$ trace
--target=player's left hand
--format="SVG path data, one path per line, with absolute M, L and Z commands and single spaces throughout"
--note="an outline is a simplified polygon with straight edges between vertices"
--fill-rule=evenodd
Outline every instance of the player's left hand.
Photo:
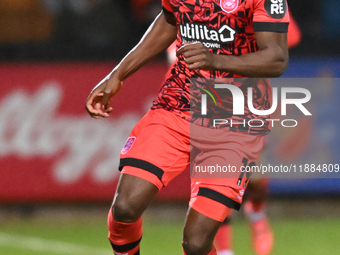
M 199 42 L 194 42 L 196 43 L 192 43 L 184 44 L 176 53 L 177 57 L 181 55 L 183 55 L 188 66 L 190 70 L 200 69 L 205 70 L 214 70 L 215 68 L 215 58 L 213 53 L 201 43 Z

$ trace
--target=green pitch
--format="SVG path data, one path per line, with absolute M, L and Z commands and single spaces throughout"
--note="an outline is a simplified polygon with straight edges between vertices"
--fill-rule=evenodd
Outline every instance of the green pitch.
M 35 217 L 25 219 L 13 216 L 0 219 L 0 254 L 7 255 L 53 255 L 57 254 L 88 255 L 92 254 L 101 255 L 111 255 L 111 249 L 107 240 L 106 222 L 106 215 L 99 213 L 94 216 L 64 217 L 53 216 Z M 279 219 L 271 221 L 275 235 L 275 247 L 272 255 L 318 255 L 322 254 L 333 255 L 338 255 L 340 250 L 340 219 L 329 219 L 315 218 L 313 219 Z M 141 250 L 141 255 L 182 255 L 181 245 L 182 219 L 167 220 L 164 224 L 159 219 L 151 220 L 150 214 L 144 223 L 144 233 Z M 253 254 L 250 243 L 250 234 L 246 222 L 238 220 L 233 223 L 234 237 L 234 247 L 235 255 L 249 255 Z

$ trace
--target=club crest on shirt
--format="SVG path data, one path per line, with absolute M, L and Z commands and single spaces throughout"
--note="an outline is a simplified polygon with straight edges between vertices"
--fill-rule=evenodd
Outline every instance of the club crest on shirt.
M 131 148 L 136 139 L 136 137 L 132 136 L 133 137 L 129 137 L 126 142 L 126 143 L 121 151 L 122 154 L 126 154 Z
M 238 8 L 238 0 L 220 0 L 220 6 L 222 10 L 228 13 L 230 13 L 234 11 Z

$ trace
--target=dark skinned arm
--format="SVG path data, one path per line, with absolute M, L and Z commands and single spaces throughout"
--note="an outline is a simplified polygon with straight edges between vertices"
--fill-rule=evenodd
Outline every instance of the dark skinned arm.
M 162 11 L 156 18 L 155 20 L 146 32 L 139 43 L 128 53 L 116 68 L 112 72 L 119 80 L 123 81 L 157 55 L 162 52 L 166 49 L 173 43 L 177 36 L 177 30 L 175 21 L 175 17 L 171 13 Z
M 185 57 L 185 61 L 188 65 L 189 69 L 193 70 L 197 69 L 210 70 L 216 70 L 228 72 L 239 75 L 252 78 L 259 77 L 263 78 L 268 77 L 277 77 L 283 74 L 287 67 L 288 61 L 288 56 L 287 37 L 286 33 L 264 32 L 256 32 L 255 34 L 259 51 L 257 52 L 246 54 L 240 56 L 228 55 L 216 55 L 212 53 L 201 43 L 193 43 L 182 46 L 177 52 L 177 56 L 182 55 Z
M 86 101 L 86 109 L 90 115 L 92 117 L 97 119 L 101 117 L 108 117 L 112 109 L 109 105 L 109 101 L 114 95 L 118 93 L 122 86 L 122 82 L 154 57 L 169 47 L 176 38 L 177 34 L 177 30 L 174 16 L 169 12 L 164 12 L 162 11 L 156 18 L 155 20 L 146 32 L 140 41 L 123 59 L 113 70 L 109 75 L 102 80 L 99 84 L 94 87 Z

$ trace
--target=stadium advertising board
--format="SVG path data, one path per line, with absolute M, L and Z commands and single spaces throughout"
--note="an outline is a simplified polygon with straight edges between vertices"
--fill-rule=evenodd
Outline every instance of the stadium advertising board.
M 119 152 L 123 149 L 132 128 L 150 107 L 153 99 L 157 93 L 167 68 L 167 64 L 151 64 L 141 70 L 124 82 L 123 89 L 111 102 L 114 110 L 109 119 L 96 120 L 89 117 L 84 108 L 85 100 L 90 90 L 114 67 L 114 63 L 106 63 L 70 64 L 1 64 L 0 69 L 1 84 L 0 101 L 0 202 L 47 201 L 85 201 L 112 200 L 118 177 Z M 335 95 L 340 95 L 339 86 L 326 84 L 321 94 L 314 85 L 310 90 L 312 98 L 305 107 L 313 114 L 313 118 L 301 118 L 302 113 L 293 117 L 298 121 L 299 125 L 282 136 L 283 128 L 279 126 L 273 129 L 269 136 L 267 149 L 264 154 L 266 164 L 277 165 L 281 162 L 298 165 L 306 163 L 312 163 L 311 158 L 319 158 L 324 164 L 335 164 L 340 155 L 339 138 L 336 134 L 340 123 L 336 110 L 338 103 Z M 175 199 L 187 199 L 189 194 L 189 173 L 185 172 L 170 185 L 160 193 L 162 198 Z M 281 182 L 278 189 L 273 191 L 284 192 L 285 187 L 291 187 L 294 182 L 290 180 L 288 185 L 278 179 L 270 181 Z M 296 182 L 299 187 L 308 181 L 300 179 Z M 306 191 L 313 191 L 313 186 L 309 185 Z M 322 188 L 323 179 L 317 187 Z M 327 182 L 323 187 L 328 187 Z
M 111 118 L 106 120 L 96 120 L 89 117 L 85 110 L 85 100 L 94 85 L 110 72 L 114 64 L 31 64 L 1 65 L 0 74 L 2 82 L 0 98 L 0 174 L 0 201 L 10 202 L 15 201 L 101 200 L 111 200 L 114 193 L 118 175 L 119 154 L 132 128 L 148 109 L 163 79 L 167 66 L 154 64 L 140 71 L 126 82 L 122 91 L 115 99 L 113 103 L 114 111 Z M 174 192 L 170 190 L 163 195 L 171 198 Z M 182 193 L 175 192 L 176 196 L 186 196 Z

